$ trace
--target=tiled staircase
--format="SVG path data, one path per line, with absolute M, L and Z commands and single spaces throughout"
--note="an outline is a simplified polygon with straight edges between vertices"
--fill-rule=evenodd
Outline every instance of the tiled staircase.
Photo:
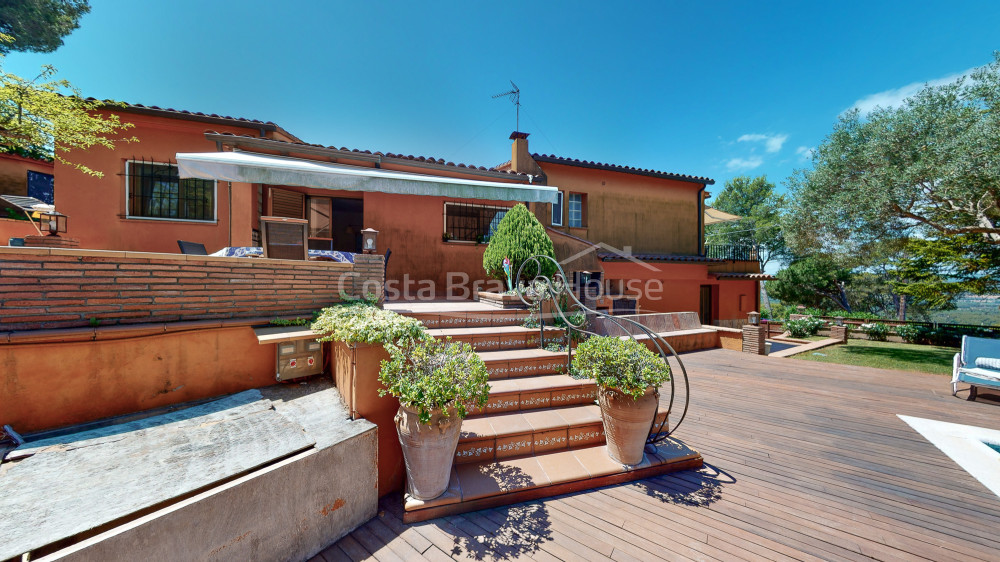
M 404 522 L 411 522 L 566 493 L 702 466 L 701 455 L 677 442 L 669 440 L 652 453 L 648 447 L 643 463 L 627 467 L 613 461 L 607 454 L 600 410 L 596 403 L 596 387 L 592 381 L 576 380 L 566 375 L 566 354 L 539 349 L 540 330 L 521 327 L 527 312 L 487 308 L 479 303 L 469 303 L 465 308 L 454 304 L 442 305 L 441 311 L 400 311 L 421 320 L 435 337 L 469 342 L 485 362 L 490 373 L 491 395 L 485 408 L 464 420 L 448 491 L 434 500 L 422 501 L 405 496 Z M 547 328 L 545 340 L 563 338 L 563 330 Z M 667 396 L 661 396 L 660 420 L 666 416 Z

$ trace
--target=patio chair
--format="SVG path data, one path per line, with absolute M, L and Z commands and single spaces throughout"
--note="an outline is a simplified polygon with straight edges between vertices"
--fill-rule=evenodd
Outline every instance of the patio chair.
M 961 351 L 954 356 L 953 367 L 952 392 L 953 396 L 957 394 L 957 386 L 960 382 L 970 384 L 968 400 L 973 401 L 977 398 L 978 390 L 981 387 L 993 390 L 1000 390 L 1000 340 L 966 336 L 962 336 Z
M 274 259 L 308 260 L 308 221 L 304 219 L 298 219 L 282 217 L 266 217 L 260 217 L 263 253 L 264 257 Z
M 177 243 L 180 249 L 181 254 L 190 255 L 202 255 L 200 256 L 209 255 L 204 244 L 181 240 L 177 240 Z

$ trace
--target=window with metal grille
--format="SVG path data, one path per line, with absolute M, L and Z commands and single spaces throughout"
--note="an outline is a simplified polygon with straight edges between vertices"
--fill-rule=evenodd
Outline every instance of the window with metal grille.
M 444 240 L 467 241 L 483 243 L 488 241 L 510 207 L 447 202 L 444 205 Z
M 190 179 L 179 179 L 177 165 L 170 163 L 160 163 L 142 160 L 134 161 L 126 162 L 126 177 L 128 208 L 128 217 L 202 221 L 215 221 L 215 210 L 216 182 L 212 180 Z

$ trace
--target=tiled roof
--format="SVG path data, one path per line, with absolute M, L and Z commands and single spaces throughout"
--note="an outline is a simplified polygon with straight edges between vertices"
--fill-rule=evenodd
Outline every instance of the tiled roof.
M 184 119 L 215 123 L 226 123 L 249 128 L 264 129 L 272 131 L 276 131 L 296 140 L 300 139 L 272 121 L 264 121 L 239 117 L 167 108 L 151 105 L 135 104 L 126 102 L 125 107 L 111 106 L 121 110 L 144 114 L 161 115 Z M 86 98 L 90 101 L 108 102 L 113 104 L 112 100 L 99 100 L 95 98 Z
M 679 262 L 694 263 L 723 263 L 725 260 L 694 255 L 661 254 L 649 253 L 638 253 L 629 255 L 605 252 L 597 254 L 602 261 L 630 261 L 630 258 L 635 260 L 644 261 Z
M 772 280 L 776 279 L 773 275 L 762 273 L 714 273 L 713 275 L 718 279 L 735 279 L 758 280 Z
M 185 110 L 179 110 L 172 108 L 162 108 L 158 106 L 148 106 L 141 104 L 128 104 L 128 108 L 144 109 L 174 113 L 185 116 L 207 117 L 211 118 L 242 122 L 258 125 L 264 124 L 277 126 L 273 121 L 264 121 L 239 117 L 235 117 L 216 114 L 208 114 L 201 112 L 196 112 Z
M 405 155 L 398 153 L 353 149 L 345 147 L 328 146 L 320 144 L 297 142 L 291 143 L 269 139 L 271 143 L 276 142 L 343 152 L 354 154 L 400 160 L 411 161 L 417 163 L 424 163 L 438 166 L 489 172 L 527 178 L 527 175 L 507 170 L 454 162 L 428 156 Z M 261 140 L 247 135 L 237 135 L 229 133 L 213 133 L 219 135 L 231 137 L 235 139 L 242 139 Z
M 710 185 L 714 184 L 715 180 L 705 177 L 695 176 L 658 171 L 650 169 L 643 169 L 634 167 L 574 159 L 550 155 L 538 154 L 536 153 L 531 155 L 537 162 L 546 163 L 551 163 L 590 168 L 607 170 L 611 171 L 686 181 Z

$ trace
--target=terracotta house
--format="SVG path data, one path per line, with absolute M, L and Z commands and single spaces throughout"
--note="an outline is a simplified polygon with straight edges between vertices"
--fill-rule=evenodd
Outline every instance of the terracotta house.
M 607 301 L 622 297 L 636 300 L 640 312 L 698 311 L 704 323 L 738 326 L 743 324 L 749 311 L 759 310 L 759 282 L 768 277 L 761 274 L 759 259 L 754 248 L 708 247 L 704 241 L 706 200 L 710 195 L 706 190 L 715 181 L 708 178 L 530 153 L 526 133 L 514 132 L 512 136 L 512 159 L 498 168 L 537 175 L 545 182 L 560 188 L 557 204 L 532 206 L 537 217 L 547 226 L 563 259 L 578 255 L 580 241 L 592 244 L 597 259 L 580 264 L 580 269 L 600 268 L 606 298 L 598 306 L 610 306 Z M 575 238 L 576 244 L 563 242 Z
M 227 247 L 260 246 L 260 216 L 306 219 L 310 249 L 359 252 L 362 228 L 379 229 L 379 251 L 393 250 L 385 274 L 390 298 L 471 298 L 489 283 L 481 266 L 485 242 L 508 207 L 524 201 L 548 228 L 567 270 L 601 272 L 604 291 L 612 297 L 635 299 L 639 312 L 699 311 L 704 323 L 739 324 L 758 304 L 760 268 L 753 252 L 704 246 L 704 202 L 711 179 L 529 153 L 527 133 L 512 133 L 512 160 L 494 168 L 457 164 L 439 159 L 307 144 L 272 122 L 133 105 L 113 110 L 136 127 L 128 132 L 140 141 L 72 156 L 105 175 L 100 178 L 85 175 L 61 163 L 26 162 L 20 157 L 0 157 L 1 191 L 19 194 L 19 176 L 48 171 L 54 178 L 54 200 L 57 210 L 69 216 L 68 237 L 79 239 L 81 248 L 176 253 L 178 239 L 202 243 L 211 252 Z M 28 223 L 0 218 L 0 240 L 33 233 Z M 614 298 L 604 298 L 598 305 L 610 307 Z

